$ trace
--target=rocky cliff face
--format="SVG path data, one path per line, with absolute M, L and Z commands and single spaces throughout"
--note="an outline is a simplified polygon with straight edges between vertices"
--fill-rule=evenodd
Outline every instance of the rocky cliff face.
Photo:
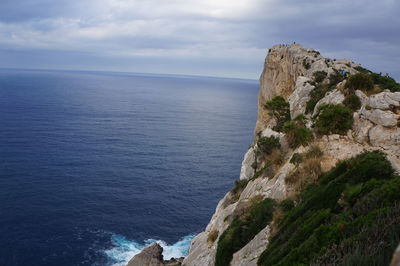
M 318 52 L 295 44 L 290 46 L 278 45 L 270 49 L 265 61 L 264 70 L 260 78 L 260 90 L 258 100 L 258 117 L 254 132 L 254 142 L 244 157 L 240 175 L 240 180 L 232 191 L 228 192 L 218 205 L 215 212 L 205 230 L 194 238 L 188 255 L 182 264 L 189 266 L 214 265 L 219 241 L 223 233 L 231 224 L 234 218 L 245 212 L 253 198 L 263 199 L 270 198 L 279 201 L 289 198 L 293 199 L 296 192 L 295 186 L 287 181 L 290 175 L 299 169 L 293 159 L 295 154 L 304 154 L 317 146 L 322 151 L 317 160 L 319 172 L 327 172 L 340 161 L 345 160 L 367 151 L 379 150 L 386 154 L 394 169 L 400 172 L 400 93 L 382 89 L 377 85 L 368 92 L 357 86 L 353 88 L 346 84 L 351 76 L 364 70 L 357 64 L 348 59 L 334 60 L 322 57 Z M 350 96 L 359 98 L 359 103 L 353 109 L 351 127 L 340 133 L 322 133 L 315 128 L 317 117 L 326 104 L 341 105 Z M 294 120 L 299 115 L 303 115 L 301 124 L 312 132 L 313 138 L 299 145 L 293 144 L 293 137 L 288 130 L 276 130 L 279 121 L 265 105 L 267 101 L 273 100 L 275 96 L 280 96 L 289 103 L 290 120 Z M 233 254 L 230 265 L 257 265 L 258 258 L 268 245 L 274 226 L 273 222 L 268 224 L 247 243 Z M 259 139 L 274 137 L 279 140 L 280 153 L 263 154 Z M 319 89 L 323 92 L 319 97 L 314 96 Z
M 347 251 L 353 259 L 364 260 L 363 256 L 358 254 L 358 244 L 337 241 L 333 244 L 325 239 L 326 252 L 312 258 L 304 258 L 304 254 L 311 254 L 317 245 L 301 246 L 304 251 L 300 257 L 295 253 L 279 259 L 280 241 L 295 243 L 296 239 L 290 239 L 292 234 L 296 237 L 296 230 L 305 220 L 326 215 L 325 220 L 312 224 L 307 241 L 303 239 L 288 250 L 299 247 L 303 243 L 313 243 L 313 226 L 332 234 L 330 238 L 345 239 L 358 232 L 358 243 L 374 241 L 366 247 L 369 256 L 378 249 L 394 251 L 394 247 L 400 240 L 400 208 L 400 177 L 393 172 L 400 173 L 400 92 L 396 92 L 400 87 L 394 80 L 373 73 L 348 59 L 334 60 L 322 57 L 319 52 L 296 44 L 288 46 L 282 45 L 275 46 L 269 50 L 260 80 L 260 90 L 258 100 L 258 116 L 254 132 L 254 141 L 244 156 L 239 179 L 232 190 L 220 201 L 206 229 L 194 238 L 188 255 L 182 263 L 187 266 L 228 265 L 236 266 L 271 265 L 279 261 L 285 265 L 290 265 L 303 258 L 303 264 L 328 265 L 338 264 Z M 133 258 L 128 265 L 168 265 L 162 259 L 160 247 L 152 246 Z M 314 185 L 317 189 L 315 194 L 301 194 L 306 185 Z M 327 174 L 332 183 L 319 181 L 321 174 L 326 173 L 332 169 L 334 174 Z M 308 206 L 302 201 L 307 200 L 315 205 L 327 199 L 327 206 Z M 314 210 L 314 216 L 304 218 L 298 213 Z M 398 265 L 398 249 L 391 265 Z M 364 222 L 375 218 L 376 227 Z M 305 235 L 307 227 L 300 232 Z M 318 189 L 325 192 L 318 195 Z M 359 229 L 355 224 L 364 226 Z M 355 246 L 356 252 L 350 253 Z

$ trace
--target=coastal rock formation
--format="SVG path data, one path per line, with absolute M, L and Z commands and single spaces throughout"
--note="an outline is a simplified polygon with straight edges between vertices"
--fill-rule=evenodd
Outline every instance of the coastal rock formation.
M 140 253 L 136 255 L 128 262 L 127 266 L 178 266 L 182 264 L 183 258 L 179 258 L 177 259 L 173 258 L 169 260 L 164 260 L 162 255 L 163 249 L 158 243 L 155 243 L 143 249 Z
M 399 120 L 400 92 L 392 92 L 385 90 L 367 94 L 359 89 L 352 93 L 360 100 L 360 106 L 355 106 L 349 118 L 352 124 L 347 130 L 322 134 L 315 128 L 322 126 L 316 124 L 322 106 L 344 106 L 348 97 L 347 77 L 365 70 L 349 59 L 332 60 L 321 56 L 319 52 L 295 44 L 290 46 L 278 45 L 270 49 L 265 61 L 265 66 L 260 78 L 260 90 L 258 98 L 258 114 L 252 145 L 244 156 L 240 176 L 240 181 L 219 203 L 205 231 L 197 235 L 192 242 L 189 254 L 183 261 L 183 265 L 192 266 L 215 265 L 220 240 L 231 226 L 233 222 L 246 222 L 246 214 L 254 203 L 267 198 L 280 202 L 289 199 L 296 201 L 299 187 L 288 181 L 293 177 L 302 173 L 314 178 L 321 173 L 329 171 L 340 162 L 364 153 L 378 150 L 384 153 L 394 169 L 400 174 L 400 135 Z M 231 255 L 230 265 L 256 265 L 259 258 L 269 244 L 276 227 L 272 221 L 265 226 Z M 278 95 L 288 102 L 288 108 L 292 122 L 299 114 L 304 116 L 280 132 L 276 131 L 277 119 L 265 106 L 266 102 L 272 100 Z M 259 142 L 260 138 L 271 141 L 275 139 L 279 140 L 280 149 L 263 155 Z M 312 134 L 299 145 L 294 142 L 294 129 L 306 126 Z M 324 89 L 323 95 L 311 94 L 318 86 Z M 276 221 L 280 215 L 275 211 L 271 220 Z M 303 155 L 303 160 L 309 156 L 305 163 L 300 160 Z M 219 261 L 216 265 L 228 265 Z M 304 133 L 308 130 L 300 129 Z M 375 84 L 375 89 L 380 87 Z M 309 104 L 314 101 L 314 105 Z
M 345 167 L 351 167 L 361 160 L 378 160 L 376 167 L 383 167 L 378 172 L 388 179 L 392 177 L 389 167 L 400 174 L 400 92 L 380 89 L 380 84 L 375 84 L 373 92 L 352 89 L 347 78 L 360 72 L 373 75 L 349 59 L 333 60 L 321 56 L 317 51 L 296 45 L 275 45 L 269 52 L 265 62 L 264 70 L 260 78 L 260 90 L 258 100 L 258 116 L 254 133 L 254 141 L 244 157 L 239 178 L 234 187 L 218 204 L 215 212 L 205 230 L 193 239 L 188 256 L 183 259 L 164 261 L 161 247 L 157 244 L 148 247 L 130 261 L 128 265 L 181 265 L 193 266 L 216 265 L 270 265 L 267 249 L 272 245 L 287 208 L 301 208 L 299 193 L 306 184 L 315 183 L 320 175 L 338 167 L 345 160 L 354 160 Z M 340 248 L 345 248 L 346 252 L 352 249 L 344 247 L 332 246 L 327 249 L 326 254 L 313 258 L 314 265 L 329 264 L 337 264 L 341 257 Z M 400 222 L 400 201 L 390 210 L 394 213 L 380 218 L 383 223 L 380 227 Z M 333 204 L 338 204 L 344 212 L 349 206 L 350 202 L 345 190 Z M 352 188 L 349 193 L 357 195 L 362 183 Z M 392 260 L 392 265 L 398 265 L 398 249 Z M 330 230 L 345 230 L 345 224 L 340 224 Z M 363 174 L 375 171 L 374 166 Z M 236 237 L 234 246 L 229 246 Z M 385 165 L 386 160 L 392 166 Z M 377 247 L 371 247 L 373 252 Z M 345 186 L 355 185 L 350 183 Z M 258 208 L 264 208 L 262 212 Z

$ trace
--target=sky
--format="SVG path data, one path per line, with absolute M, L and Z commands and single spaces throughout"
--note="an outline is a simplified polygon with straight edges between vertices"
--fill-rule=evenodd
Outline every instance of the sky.
M 295 42 L 320 51 L 323 56 L 334 58 L 349 58 L 376 72 L 388 73 L 400 81 L 400 0 L 394 0 L 247 0 L 0 0 L 0 68 L 58 69 L 73 70 L 95 70 L 213 76 L 258 79 L 261 73 L 268 48 L 281 43 L 289 44 Z

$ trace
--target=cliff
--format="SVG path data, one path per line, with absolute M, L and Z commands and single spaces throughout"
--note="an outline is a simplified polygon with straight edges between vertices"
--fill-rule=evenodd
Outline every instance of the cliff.
M 366 266 L 370 263 L 387 264 L 400 239 L 400 178 L 398 174 L 400 170 L 400 86 L 393 79 L 373 73 L 348 59 L 334 60 L 322 57 L 319 52 L 295 44 L 290 46 L 282 45 L 275 46 L 269 50 L 260 79 L 260 90 L 258 100 L 258 114 L 252 145 L 244 156 L 240 176 L 233 189 L 224 196 L 206 228 L 194 238 L 188 255 L 182 263 L 187 266 L 222 265 L 291 265 L 298 263 L 319 265 L 348 263 L 350 259 Z M 365 249 L 363 243 L 370 243 Z

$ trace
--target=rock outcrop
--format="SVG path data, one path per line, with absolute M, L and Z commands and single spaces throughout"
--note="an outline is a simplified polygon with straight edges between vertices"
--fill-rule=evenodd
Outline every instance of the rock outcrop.
M 303 154 L 311 149 L 311 145 L 293 147 L 289 145 L 289 135 L 272 130 L 276 123 L 275 119 L 265 107 L 265 103 L 271 100 L 276 96 L 281 96 L 290 104 L 290 116 L 293 120 L 297 115 L 304 115 L 307 127 L 313 130 L 313 122 L 321 105 L 326 104 L 342 104 L 346 96 L 344 91 L 346 79 L 332 86 L 331 75 L 357 74 L 359 65 L 348 59 L 334 60 L 322 57 L 317 51 L 295 44 L 290 46 L 284 45 L 278 45 L 270 49 L 265 61 L 264 70 L 260 78 L 260 90 L 258 98 L 258 115 L 254 133 L 254 142 L 244 157 L 240 175 L 240 179 L 247 184 L 239 193 L 232 191 L 227 193 L 219 203 L 215 212 L 205 230 L 194 238 L 188 256 L 184 259 L 183 264 L 189 266 L 197 266 L 214 265 L 218 242 L 223 232 L 227 229 L 235 215 L 244 211 L 253 197 L 257 197 L 274 199 L 280 201 L 289 197 L 294 193 L 294 189 L 284 181 L 296 168 L 296 164 L 290 160 L 294 154 Z M 327 171 L 334 167 L 339 161 L 348 159 L 366 151 L 380 150 L 386 154 L 396 171 L 400 173 L 400 130 L 399 126 L 400 112 L 400 92 L 385 91 L 368 96 L 363 92 L 359 90 L 354 93 L 361 100 L 361 107 L 354 111 L 353 116 L 354 120 L 353 125 L 345 134 L 318 135 L 314 132 L 314 140 L 311 144 L 317 146 L 324 152 L 318 159 L 322 172 Z M 233 255 L 230 265 L 257 265 L 257 260 L 268 244 L 272 225 L 268 225 L 250 241 Z M 259 155 L 258 138 L 271 136 L 278 138 L 281 145 L 281 153 L 277 155 L 280 161 L 275 167 L 266 167 L 270 159 Z M 315 75 L 316 71 L 326 73 L 325 83 L 330 82 L 331 89 L 318 101 L 310 114 L 306 114 L 306 106 L 310 98 L 310 94 L 315 88 Z M 217 235 L 216 239 L 208 236 Z
M 178 266 L 182 264 L 183 258 L 172 258 L 169 260 L 164 260 L 162 255 L 163 249 L 158 243 L 155 243 L 143 249 L 140 253 L 136 255 L 128 262 L 127 266 Z

